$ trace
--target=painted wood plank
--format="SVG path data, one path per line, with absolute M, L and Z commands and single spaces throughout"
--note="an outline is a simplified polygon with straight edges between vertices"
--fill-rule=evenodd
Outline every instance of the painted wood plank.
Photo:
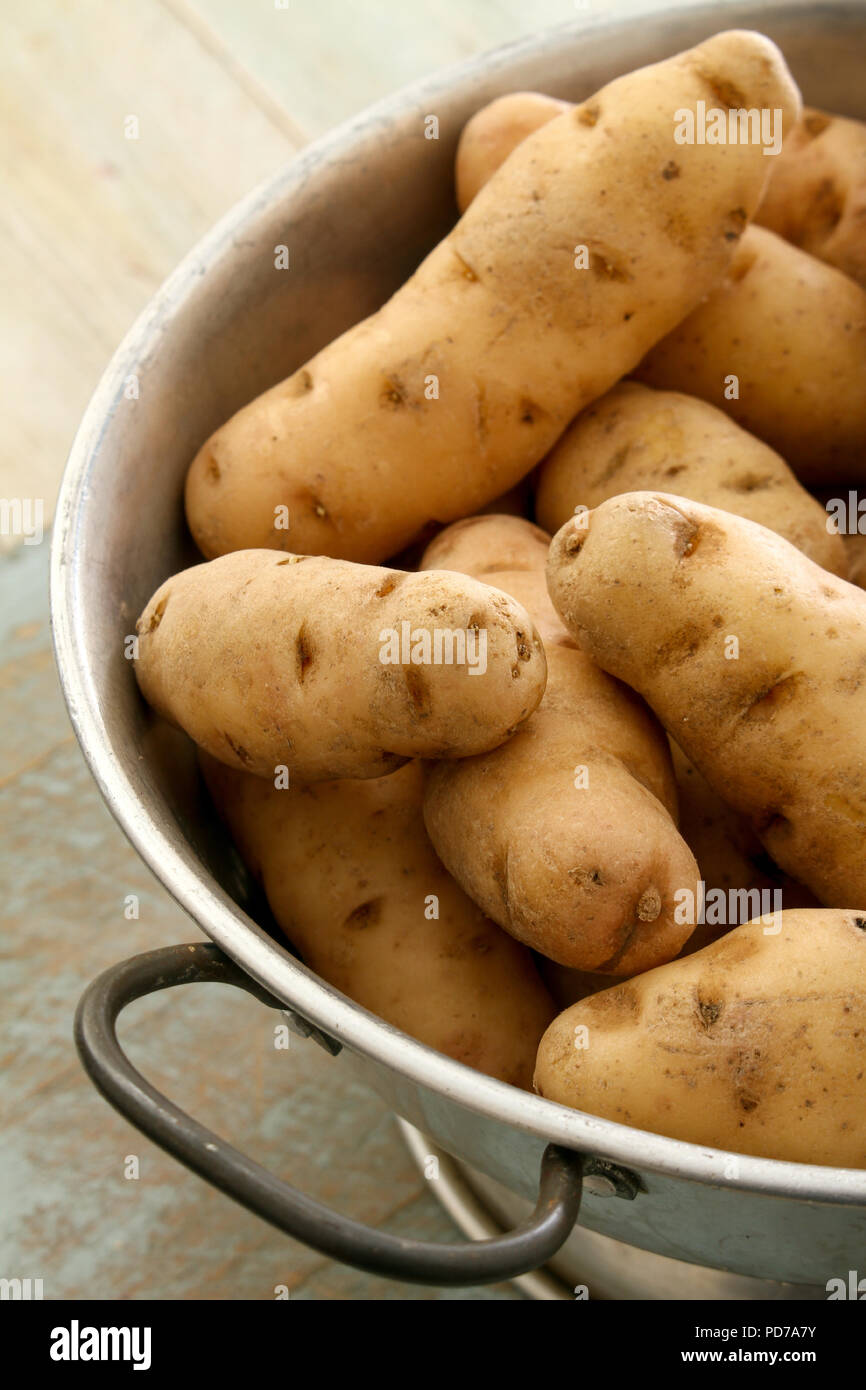
M 6 7 L 0 59 L 0 162 L 5 193 L 0 208 L 0 293 L 7 307 L 0 339 L 0 380 L 3 394 L 0 433 L 0 497 L 43 497 L 50 512 L 65 455 L 83 408 L 111 351 L 164 277 L 224 211 L 300 146 L 303 139 L 286 115 L 251 83 L 245 84 L 158 0 L 119 5 L 109 0 L 31 0 L 27 5 Z
M 426 0 L 423 5 L 404 4 L 401 0 L 366 0 L 362 3 L 348 3 L 344 0 L 260 0 L 251 6 L 239 6 L 235 0 L 171 0 L 175 8 L 193 9 L 310 135 L 318 135 L 391 92 L 445 66 L 544 27 L 581 17 L 588 11 L 576 10 L 574 0 L 536 0 L 530 5 L 513 0 Z

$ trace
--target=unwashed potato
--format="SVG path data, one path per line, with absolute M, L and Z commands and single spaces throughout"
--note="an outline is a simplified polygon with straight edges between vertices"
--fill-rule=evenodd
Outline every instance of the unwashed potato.
M 201 760 L 210 792 L 252 873 L 262 882 L 273 915 L 311 970 L 359 1004 L 415 1038 L 476 1069 L 523 1088 L 529 1087 L 537 1044 L 555 1010 L 527 951 L 487 919 L 446 873 L 427 840 L 421 813 L 422 772 L 415 762 L 389 776 L 362 781 L 344 780 L 279 790 L 265 780 L 231 769 L 204 755 Z
M 547 674 L 542 643 L 525 611 L 504 593 L 448 573 L 414 574 L 274 551 L 254 550 L 234 553 L 175 575 L 158 589 L 139 618 L 139 652 L 135 670 L 143 694 L 156 711 L 184 729 L 199 746 L 226 764 L 272 778 L 279 766 L 303 781 L 384 775 L 413 756 L 458 757 L 489 750 L 508 737 L 540 702 Z
M 866 915 L 851 910 L 807 909 L 782 912 L 778 923 L 760 919 L 739 927 L 701 951 L 583 1000 L 555 1019 L 541 1042 L 535 1074 L 535 1089 L 545 1098 L 610 1120 L 704 1146 L 783 1160 L 857 1168 L 866 1167 Z
M 777 868 L 746 820 L 723 802 L 672 739 L 671 750 L 677 786 L 680 832 L 696 860 L 703 886 L 703 910 L 677 958 L 691 955 L 756 915 L 794 908 L 820 906 L 811 892 Z M 538 955 L 536 963 L 540 974 L 560 1010 L 611 986 L 610 975 L 569 969 Z M 701 900 L 695 895 L 696 909 Z
M 779 535 L 744 518 L 673 495 L 643 492 L 618 496 L 566 524 L 553 540 L 548 567 L 548 586 L 557 611 L 582 648 L 604 668 L 640 692 L 679 745 L 725 802 L 747 818 L 775 862 L 830 907 L 866 901 L 866 719 L 866 593 L 815 565 Z
M 852 481 L 866 480 L 866 292 L 815 261 L 815 256 L 866 284 L 866 125 L 833 119 L 823 138 L 809 135 L 809 115 L 785 139 L 782 155 L 767 161 L 774 170 L 756 219 L 773 230 L 749 228 L 741 240 L 721 286 L 652 351 L 637 373 L 648 384 L 703 397 L 781 453 L 801 479 L 814 484 L 835 476 Z M 545 126 L 561 104 L 538 93 L 519 93 L 501 98 L 480 110 L 465 127 L 457 152 L 457 183 L 465 198 L 483 186 L 531 129 Z M 824 213 L 842 203 L 843 213 L 834 233 L 822 211 L 822 187 L 825 199 Z M 780 243 L 775 231 L 814 255 L 808 256 Z M 726 396 L 731 375 L 738 377 L 739 399 Z M 543 524 L 555 530 L 552 517 L 538 515 Z M 829 119 L 812 112 L 811 126 Z
M 637 378 L 657 388 L 687 392 L 723 409 L 743 427 L 776 449 L 804 483 L 820 485 L 827 481 L 866 482 L 866 291 L 838 270 L 796 248 L 763 227 L 752 226 L 742 236 L 721 285 L 652 350 L 636 372 Z
M 432 542 L 423 564 L 483 574 L 529 609 L 546 645 L 549 684 L 541 706 L 506 745 L 490 754 L 429 767 L 424 804 L 425 823 L 437 853 L 458 882 L 492 919 L 518 939 L 562 965 L 618 975 L 643 969 L 675 956 L 694 925 L 674 918 L 675 892 L 685 886 L 696 892 L 698 869 L 675 825 L 676 800 L 668 750 L 662 731 L 633 693 L 607 676 L 574 645 L 552 609 L 543 580 L 549 538 L 535 526 L 512 517 L 487 516 L 459 523 Z M 491 570 L 498 557 L 511 558 L 516 568 Z
M 745 516 L 778 532 L 824 568 L 847 578 L 847 560 L 841 537 L 828 531 L 826 510 L 799 483 L 780 456 L 707 402 L 672 391 L 657 391 L 636 382 L 622 382 L 582 413 L 557 443 L 539 470 L 535 515 L 548 532 L 556 532 L 580 506 L 593 508 L 617 493 L 659 489 Z
M 479 194 L 460 221 L 384 308 L 337 339 L 299 370 L 240 411 L 204 444 L 187 474 L 186 512 L 194 538 L 207 557 L 246 547 L 276 547 L 376 563 L 407 545 L 430 521 L 447 522 L 473 512 L 529 473 L 574 416 L 627 372 L 720 281 L 739 237 L 761 199 L 771 166 L 760 145 L 675 145 L 673 112 L 734 88 L 746 106 L 781 110 L 786 125 L 799 117 L 799 95 L 775 44 L 755 32 L 733 31 L 717 35 L 686 53 L 620 78 L 526 139 Z M 290 530 L 276 530 L 288 512 Z
M 801 119 L 785 139 L 782 154 L 776 159 L 767 190 L 755 220 L 804 250 L 839 269 L 866 288 L 866 124 L 806 107 Z
M 866 123 L 804 107 L 801 119 L 787 132 L 781 153 L 773 158 L 772 173 L 754 220 L 822 261 L 836 267 L 866 288 Z M 475 113 L 462 132 L 454 164 L 458 206 L 462 212 L 520 142 L 561 113 L 568 104 L 538 92 L 518 92 L 498 98 Z
M 497 572 L 525 570 L 533 574 L 543 574 L 551 538 L 548 532 L 521 517 L 503 513 L 469 517 L 452 524 L 430 542 L 422 559 L 423 568 L 453 571 L 487 582 L 486 576 Z M 548 620 L 547 634 L 554 639 L 565 635 L 561 622 L 547 600 L 538 616 L 542 632 Z
M 705 888 L 704 921 L 698 923 L 681 954 L 691 954 L 752 917 L 769 911 L 819 906 L 817 899 L 809 890 L 778 868 L 764 848 L 748 821 L 725 803 L 672 739 L 671 748 L 679 801 L 681 833 L 696 859 Z
M 459 211 L 463 214 L 483 186 L 517 146 L 530 135 L 566 111 L 572 109 L 572 104 L 540 93 L 525 91 L 508 94 L 479 109 L 467 123 L 461 134 L 455 160 L 456 199 Z
M 721 285 L 651 352 L 636 374 L 647 384 L 695 395 L 717 407 L 780 452 L 802 480 L 817 484 L 836 476 L 846 481 L 866 480 L 866 293 L 844 275 L 831 273 L 832 266 L 866 284 L 866 126 L 836 118 L 827 129 L 827 144 L 815 139 L 804 166 L 800 161 L 808 131 L 807 120 L 794 127 L 779 156 L 768 161 L 774 170 L 756 220 L 773 229 L 748 228 L 741 240 Z M 465 128 L 458 148 L 456 178 L 465 198 L 484 185 L 532 128 L 541 128 L 551 120 L 560 104 L 538 93 L 519 93 L 501 98 L 478 111 Z M 834 235 L 821 211 L 821 191 L 826 177 L 834 180 L 827 202 L 835 207 L 841 198 L 845 208 Z M 804 247 L 802 254 L 782 243 L 773 231 Z M 730 396 L 732 375 L 738 379 L 738 398 Z M 549 514 L 543 524 L 555 529 Z

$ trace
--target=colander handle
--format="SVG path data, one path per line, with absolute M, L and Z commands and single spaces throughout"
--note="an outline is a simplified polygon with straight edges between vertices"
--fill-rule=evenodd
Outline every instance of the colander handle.
M 121 1114 L 149 1138 L 219 1190 L 297 1240 L 327 1256 L 378 1275 L 421 1284 L 467 1286 L 503 1281 L 540 1267 L 557 1252 L 577 1223 L 582 1190 L 584 1156 L 551 1144 L 542 1156 L 539 1196 L 531 1217 L 502 1237 L 453 1245 L 410 1240 L 387 1234 L 347 1218 L 276 1177 L 193 1119 L 161 1094 L 135 1069 L 118 1043 L 115 1024 L 122 1009 L 136 999 L 173 986 L 199 982 L 221 982 L 239 987 L 274 1009 L 284 1011 L 284 1005 L 239 968 L 214 945 L 199 943 L 165 948 L 138 955 L 108 969 L 87 988 L 76 1011 L 74 1037 L 83 1066 L 99 1091 Z

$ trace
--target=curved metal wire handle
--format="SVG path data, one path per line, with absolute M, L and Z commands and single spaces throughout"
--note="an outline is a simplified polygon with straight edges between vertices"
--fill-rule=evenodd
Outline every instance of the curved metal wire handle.
M 556 1253 L 578 1222 L 585 1157 L 550 1144 L 542 1157 L 538 1202 L 531 1216 L 508 1234 L 493 1239 L 451 1245 L 418 1241 L 388 1234 L 345 1217 L 278 1178 L 204 1127 L 156 1090 L 134 1067 L 118 1043 L 115 1024 L 121 1011 L 135 999 L 177 985 L 208 981 L 235 985 L 281 1013 L 285 1006 L 247 975 L 214 945 L 199 943 L 165 948 L 136 956 L 107 970 L 86 989 L 76 1012 L 74 1036 L 83 1065 L 99 1091 L 121 1114 L 163 1149 L 228 1196 L 300 1242 L 336 1260 L 385 1277 L 438 1286 L 469 1286 L 506 1280 L 539 1267 Z

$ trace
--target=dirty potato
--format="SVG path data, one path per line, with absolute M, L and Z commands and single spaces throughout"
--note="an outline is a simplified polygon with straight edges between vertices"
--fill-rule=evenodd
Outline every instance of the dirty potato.
M 447 874 L 429 844 L 421 815 L 422 771 L 416 762 L 389 776 L 362 781 L 344 780 L 278 789 L 271 783 L 225 766 L 204 755 L 201 760 L 210 792 L 248 865 L 263 886 L 273 915 L 311 970 L 365 1008 L 415 1038 L 465 1064 L 519 1087 L 529 1087 L 537 1044 L 555 1010 L 527 951 L 489 920 Z
M 487 751 L 506 739 L 536 708 L 544 691 L 546 668 L 542 643 L 525 611 L 508 596 L 482 583 L 443 572 L 419 574 L 255 549 L 232 554 L 174 575 L 154 594 L 140 618 L 136 672 L 142 693 L 157 712 L 185 730 L 199 746 L 229 765 L 272 778 L 278 766 L 303 781 L 384 775 L 414 756 L 452 758 Z
M 535 1075 L 535 1090 L 547 1099 L 614 1121 L 706 1147 L 790 1161 L 855 1168 L 866 1168 L 866 912 L 822 909 L 784 911 L 778 920 L 760 919 L 737 928 L 706 949 L 587 998 L 562 1013 L 549 1028 L 540 1045 Z
M 866 123 L 805 107 L 802 117 L 785 139 L 781 154 L 777 159 L 765 194 L 755 220 L 795 245 L 842 271 L 866 289 Z
M 540 524 L 555 533 L 580 506 L 591 509 L 618 493 L 659 489 L 747 517 L 778 532 L 817 563 L 836 574 L 847 578 L 847 559 L 841 537 L 828 529 L 825 509 L 801 485 L 780 456 L 709 403 L 674 391 L 655 390 L 635 382 L 622 382 L 579 416 L 541 465 L 537 482 L 536 513 Z
M 542 704 L 508 743 L 490 754 L 429 767 L 423 813 L 433 844 L 448 869 L 491 918 L 520 940 L 563 966 L 622 975 L 674 957 L 694 925 L 675 918 L 676 893 L 684 887 L 697 891 L 698 868 L 676 828 L 676 800 L 668 750 L 663 733 L 642 702 L 575 647 L 550 604 L 543 579 L 549 537 L 528 522 L 511 517 L 484 516 L 456 524 L 433 542 L 423 562 L 487 576 L 488 581 L 515 597 L 532 615 L 547 648 L 548 684 Z M 491 565 L 510 559 L 515 568 L 492 570 Z
M 862 717 L 866 677 L 866 593 L 820 568 L 778 535 L 746 519 L 673 495 L 644 492 L 619 495 L 564 526 L 553 540 L 547 574 L 551 598 L 570 633 L 603 668 L 640 692 L 682 749 L 726 803 L 746 817 L 775 862 L 830 907 L 866 901 L 866 720 Z

